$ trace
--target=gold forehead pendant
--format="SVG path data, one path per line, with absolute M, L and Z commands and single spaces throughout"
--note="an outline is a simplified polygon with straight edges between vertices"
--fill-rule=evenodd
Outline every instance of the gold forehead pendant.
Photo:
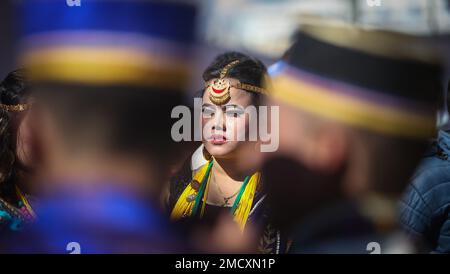
M 230 80 L 225 78 L 229 70 L 234 66 L 239 63 L 239 60 L 235 60 L 224 67 L 220 73 L 220 77 L 212 81 L 207 87 L 209 93 L 209 97 L 212 102 L 217 105 L 222 105 L 228 102 L 231 98 L 230 91 L 232 86 Z

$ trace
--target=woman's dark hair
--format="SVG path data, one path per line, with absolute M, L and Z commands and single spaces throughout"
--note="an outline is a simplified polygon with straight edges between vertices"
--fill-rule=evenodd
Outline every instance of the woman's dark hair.
M 242 53 L 236 52 L 225 52 L 225 53 L 218 55 L 212 62 L 205 70 L 203 74 L 203 80 L 206 82 L 212 79 L 219 77 L 222 70 L 226 65 L 234 61 L 239 60 L 239 63 L 231 68 L 227 73 L 227 77 L 236 79 L 243 83 L 253 85 L 259 87 L 263 87 L 266 74 L 267 74 L 267 69 L 265 65 L 259 60 L 251 57 Z M 257 101 L 259 101 L 260 95 L 259 93 L 252 93 Z M 202 96 L 204 91 L 202 90 Z
M 0 197 L 9 200 L 14 199 L 11 197 L 15 197 L 15 187 L 17 180 L 18 172 L 23 169 L 23 165 L 18 160 L 16 151 L 17 141 L 17 133 L 20 117 L 20 112 L 9 111 L 3 108 L 0 108 Z M 4 105 L 12 105 L 25 104 L 28 96 L 28 88 L 24 70 L 20 69 L 9 73 L 0 85 L 0 103 Z

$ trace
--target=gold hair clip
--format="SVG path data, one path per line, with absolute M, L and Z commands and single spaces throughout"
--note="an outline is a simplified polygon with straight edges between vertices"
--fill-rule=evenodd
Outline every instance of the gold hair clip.
M 4 104 L 0 104 L 0 108 L 7 111 L 16 112 L 21 112 L 29 109 L 29 105 L 27 104 L 8 105 Z
M 219 78 L 212 81 L 212 83 L 206 83 L 205 86 L 209 93 L 209 97 L 212 102 L 217 105 L 221 105 L 226 103 L 230 100 L 231 96 L 230 95 L 230 91 L 231 87 L 257 93 L 267 94 L 266 93 L 265 89 L 255 86 L 243 83 L 237 82 L 236 84 L 232 84 L 229 79 L 225 79 L 226 76 L 229 70 L 240 62 L 239 60 L 235 60 L 224 67 L 220 73 Z

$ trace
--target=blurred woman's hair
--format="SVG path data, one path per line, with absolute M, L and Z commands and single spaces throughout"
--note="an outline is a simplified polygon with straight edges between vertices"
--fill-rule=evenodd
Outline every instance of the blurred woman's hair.
M 8 200 L 15 195 L 14 194 L 19 172 L 26 169 L 25 168 L 17 157 L 17 144 L 18 130 L 20 122 L 20 112 L 12 111 L 0 106 L 0 197 Z M 0 104 L 9 106 L 13 106 L 21 104 L 25 104 L 28 96 L 28 85 L 25 76 L 25 72 L 22 68 L 9 73 L 0 85 Z
M 267 72 L 266 66 L 259 60 L 239 52 L 231 51 L 218 55 L 204 71 L 203 74 L 203 80 L 206 82 L 219 77 L 222 70 L 225 66 L 234 61 L 239 60 L 239 63 L 231 68 L 228 72 L 226 76 L 227 77 L 239 80 L 242 83 L 253 85 L 259 87 L 263 87 Z M 255 103 L 259 103 L 260 101 L 261 94 L 251 92 Z M 200 96 L 203 96 L 204 90 L 202 90 Z

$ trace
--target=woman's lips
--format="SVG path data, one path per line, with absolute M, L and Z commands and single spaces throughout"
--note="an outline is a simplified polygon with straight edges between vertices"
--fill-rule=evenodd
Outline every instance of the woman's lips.
M 222 135 L 218 134 L 213 134 L 209 139 L 210 142 L 215 145 L 220 145 L 226 143 L 226 137 Z

